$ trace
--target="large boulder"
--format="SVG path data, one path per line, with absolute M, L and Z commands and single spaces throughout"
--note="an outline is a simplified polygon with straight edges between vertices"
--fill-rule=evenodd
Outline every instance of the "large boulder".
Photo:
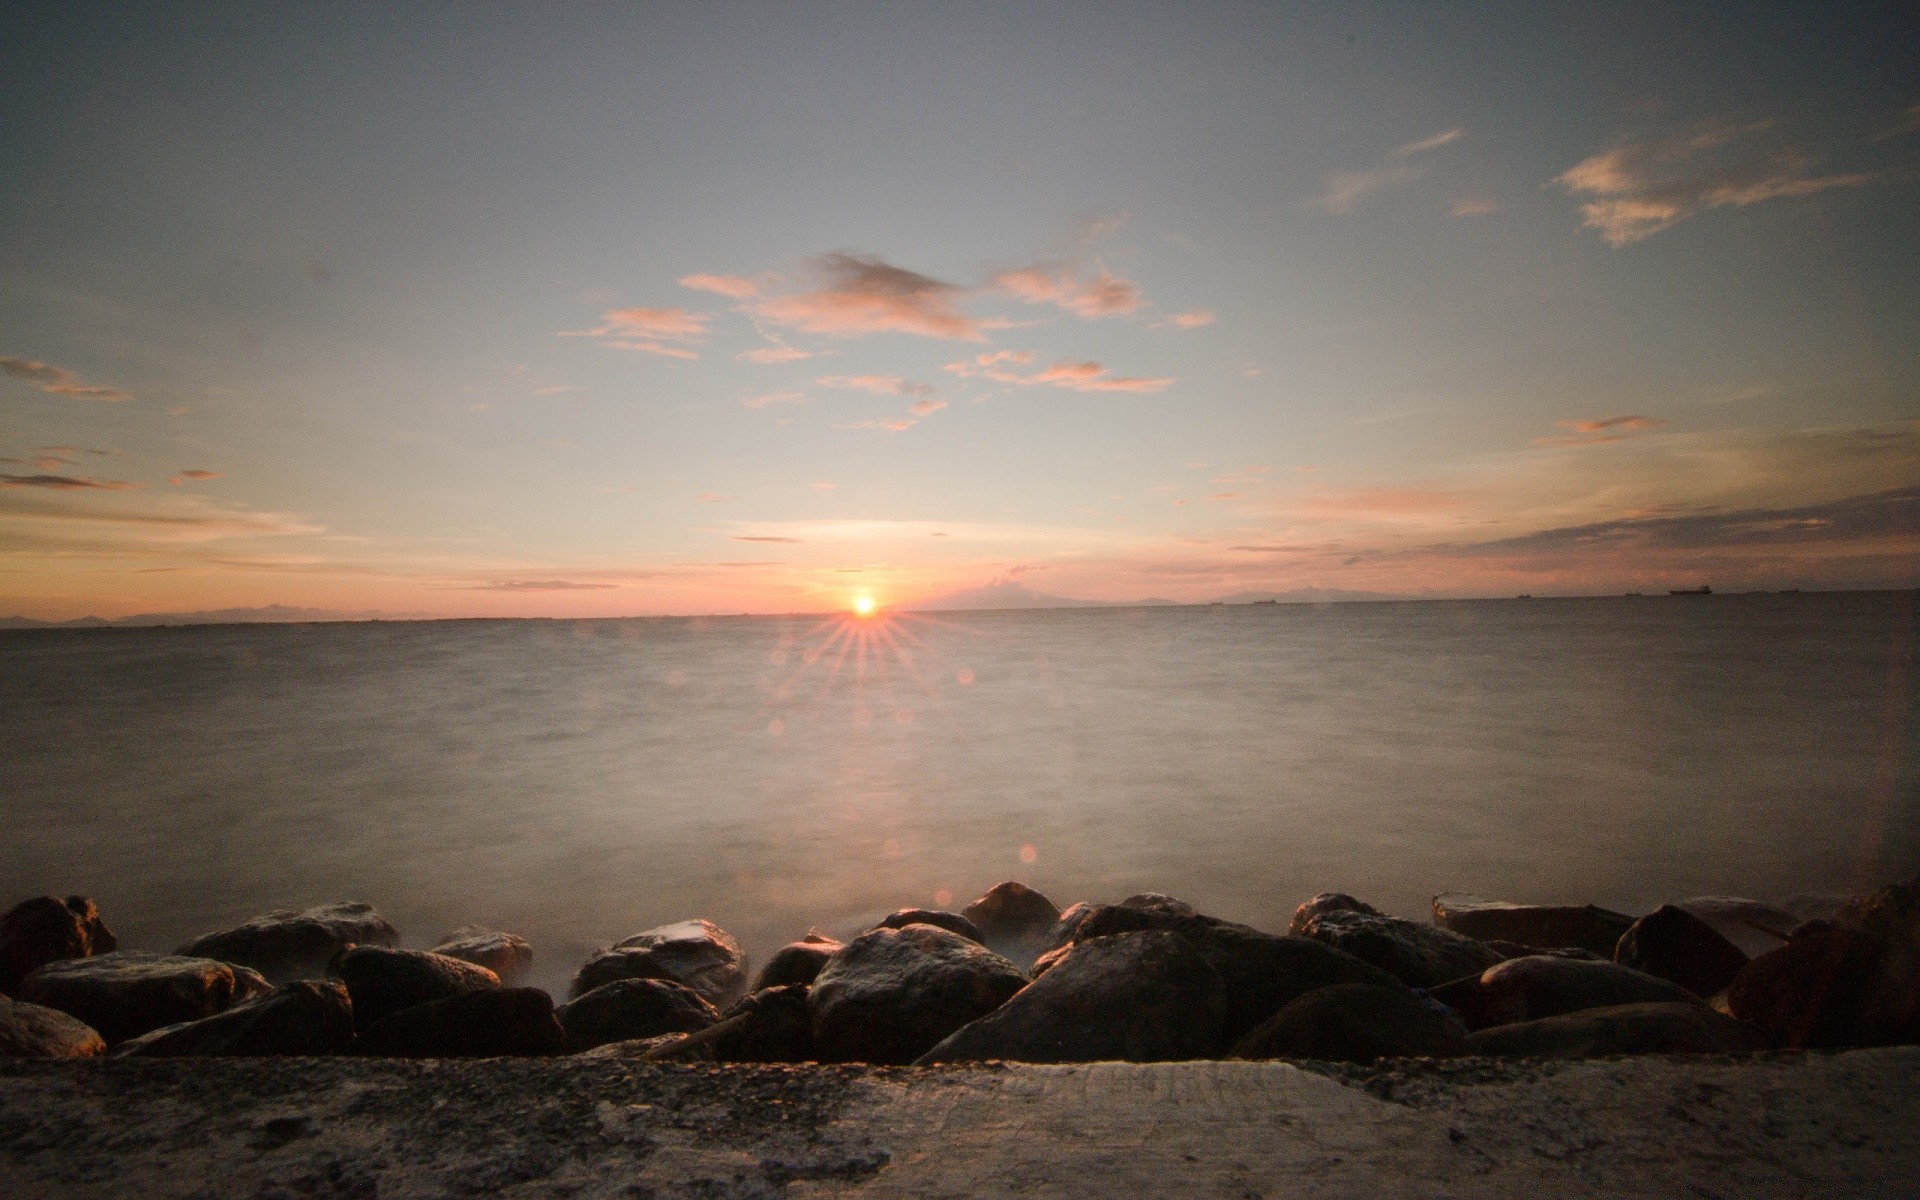
M 1378 914 L 1346 909 L 1328 909 L 1310 917 L 1303 927 L 1303 936 L 1332 946 L 1384 970 L 1411 987 L 1426 988 L 1482 972 L 1505 959 L 1503 954 L 1469 937 L 1442 928 Z
M 948 911 L 911 908 L 896 911 L 878 922 L 873 928 L 899 929 L 914 924 L 923 924 L 943 929 L 982 944 L 984 940 L 980 930 L 967 917 Z
M 604 984 L 627 978 L 659 978 L 687 985 L 717 1008 L 728 1006 L 744 992 L 747 980 L 745 959 L 736 940 L 722 928 L 705 919 L 693 919 L 641 932 L 592 955 L 575 976 L 570 994 L 576 997 Z
M 1404 988 L 1384 988 L 1366 984 L 1344 984 L 1316 990 L 1292 1001 L 1233 1045 L 1230 1056 L 1243 1059 L 1294 1059 L 1370 1063 L 1382 1058 L 1455 1057 L 1469 1053 L 1465 1028 L 1448 1013 Z
M 531 972 L 533 953 L 530 943 L 523 937 L 478 926 L 466 926 L 448 933 L 437 945 L 430 948 L 432 952 L 484 967 L 494 972 L 504 987 L 519 986 Z
M 842 943 L 814 930 L 798 941 L 785 945 L 770 957 L 753 984 L 754 992 L 789 985 L 810 985 L 833 954 L 841 948 Z
M 18 999 L 68 1012 L 98 1031 L 111 1046 L 161 1027 L 214 1015 L 264 990 L 258 976 L 211 959 L 164 955 L 135 951 L 119 951 L 90 957 L 50 962 L 34 970 L 20 983 Z
M 1031 1062 L 1174 1061 L 1216 1056 L 1224 1046 L 1226 988 L 1220 974 L 1191 939 L 1167 931 L 1145 930 L 1077 941 L 1038 979 L 995 1010 L 962 1027 L 921 1056 L 920 1063 L 1002 1060 Z
M 117 950 L 117 940 L 101 919 L 97 908 L 90 897 L 75 895 L 63 900 L 50 895 L 25 899 L 0 917 L 0 993 L 13 994 L 27 975 L 46 963 L 84 958 Z
M 358 1053 L 389 1057 L 450 1058 L 558 1055 L 565 1053 L 565 1035 L 556 1018 L 550 996 L 540 989 L 494 987 L 464 992 L 397 1011 L 372 1023 L 358 1038 Z
M 399 943 L 399 933 L 370 904 L 343 902 L 296 911 L 278 909 L 229 929 L 200 936 L 177 949 L 177 954 L 208 958 L 255 969 L 276 985 L 298 979 L 325 979 L 330 963 L 344 949 L 353 945 L 392 947 Z
M 1672 981 L 1701 997 L 1710 997 L 1726 988 L 1748 961 L 1748 955 L 1696 914 L 1676 905 L 1664 905 L 1636 921 L 1617 943 L 1615 962 Z
M 654 1037 L 671 1033 L 688 1033 L 710 1027 L 720 1016 L 713 1006 L 685 985 L 662 979 L 623 979 L 595 988 L 558 1008 L 556 1016 L 566 1034 L 568 1052 L 576 1053 L 612 1042 Z
M 350 992 L 356 1028 L 363 1032 L 384 1017 L 402 1010 L 470 991 L 499 988 L 499 978 L 490 970 L 464 961 L 426 951 L 392 949 L 373 946 L 356 946 L 337 956 L 333 970 Z
M 1732 981 L 1726 993 L 1727 1010 L 1735 1017 L 1763 1027 L 1790 1049 L 1920 1043 L 1920 974 L 1911 948 L 1872 931 L 1817 920 L 1799 927 L 1785 945 L 1751 960 Z
M 346 987 L 333 980 L 301 980 L 285 984 L 270 993 L 201 1020 L 162 1027 L 121 1044 L 114 1052 L 116 1057 L 207 1056 L 212 1057 L 317 1056 L 345 1053 L 354 1041 L 353 1011 Z
M 1353 912 L 1376 916 L 1385 915 L 1372 906 L 1348 894 L 1335 892 L 1319 893 L 1297 907 L 1286 932 L 1293 935 L 1306 936 L 1307 926 L 1317 917 L 1328 912 Z
M 1468 1036 L 1472 1054 L 1542 1058 L 1582 1058 L 1635 1054 L 1742 1054 L 1771 1049 L 1774 1041 L 1760 1028 L 1728 1017 L 1700 1004 L 1655 1002 L 1609 1006 L 1482 1029 Z
M 1728 896 L 1699 896 L 1677 901 L 1673 906 L 1686 911 L 1705 923 L 1750 958 L 1777 949 L 1804 919 L 1786 908 L 1742 897 Z
M 1610 960 L 1620 937 L 1632 923 L 1632 917 L 1592 905 L 1531 905 L 1489 900 L 1462 894 L 1442 894 L 1432 898 L 1433 923 L 1476 940 L 1500 940 L 1547 949 L 1578 946 Z
M 1107 905 L 1098 905 L 1083 901 L 1074 903 L 1062 912 L 1053 926 L 1040 940 L 1034 956 L 1036 960 L 1071 944 L 1080 925 L 1094 913 Z
M 740 999 L 722 1015 L 721 1024 L 707 1051 L 715 1061 L 735 1063 L 793 1063 L 814 1061 L 817 1057 L 812 1030 L 812 1017 L 806 985 L 791 984 L 758 990 Z
M 1060 911 L 1046 896 L 1016 881 L 1006 881 L 996 885 L 961 911 L 978 929 L 986 946 L 1019 965 L 1029 965 L 1047 946 L 1048 936 L 1059 921 Z
M 106 1042 L 94 1028 L 70 1014 L 41 1005 L 0 998 L 0 1058 L 37 1057 L 62 1058 L 99 1056 L 107 1052 Z
M 822 1061 L 909 1064 L 960 1027 L 996 1009 L 1029 982 L 1015 965 L 968 938 L 927 925 L 910 925 L 902 929 L 876 929 L 852 940 L 831 958 L 812 985 L 809 996 L 816 1046 Z
M 1455 1010 L 1470 1031 L 1595 1008 L 1642 1003 L 1703 1003 L 1697 996 L 1674 983 L 1618 964 L 1539 955 L 1503 961 L 1479 975 L 1430 989 L 1431 997 Z

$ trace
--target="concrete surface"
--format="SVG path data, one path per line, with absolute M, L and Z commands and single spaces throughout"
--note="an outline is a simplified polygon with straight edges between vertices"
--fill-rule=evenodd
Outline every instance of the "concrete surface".
M 382 1061 L 378 1059 L 0 1061 L 0 1195 L 10 1200 L 67 1198 L 520 1197 L 564 1198 L 959 1197 L 1395 1197 L 1920 1197 L 1920 1047 L 1748 1059 L 1645 1058 L 1566 1063 L 1465 1060 L 1399 1063 L 1382 1070 L 1235 1062 L 916 1069 L 698 1067 L 605 1060 Z

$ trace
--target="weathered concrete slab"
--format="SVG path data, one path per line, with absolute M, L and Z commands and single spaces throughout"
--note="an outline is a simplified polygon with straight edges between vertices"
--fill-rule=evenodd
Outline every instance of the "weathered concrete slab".
M 1462 1060 L 1326 1072 L 1265 1063 L 984 1067 L 975 1069 L 715 1068 L 596 1061 L 150 1060 L 0 1063 L 0 1196 L 11 1198 L 554 1197 L 1211 1197 L 1913 1197 L 1920 1174 L 1920 1047 L 1739 1060 L 1656 1058 L 1546 1064 Z

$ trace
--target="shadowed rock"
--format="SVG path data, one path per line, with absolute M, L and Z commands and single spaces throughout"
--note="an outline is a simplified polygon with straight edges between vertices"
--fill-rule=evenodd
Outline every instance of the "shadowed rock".
M 1591 905 L 1530 905 L 1488 900 L 1462 894 L 1442 894 L 1432 898 L 1433 923 L 1477 940 L 1500 940 L 1542 948 L 1581 947 L 1610 960 L 1619 939 L 1633 922 L 1632 917 Z
M 1594 962 L 1541 955 L 1508 960 L 1481 974 L 1430 989 L 1431 997 L 1455 1010 L 1470 1031 L 1589 1009 L 1641 1003 L 1703 1003 L 1697 996 L 1669 981 L 1610 962 Z
M 243 1057 L 288 1055 L 311 1056 L 345 1053 L 354 1041 L 353 1011 L 346 987 L 337 981 L 300 981 L 285 984 L 272 992 L 201 1020 L 163 1027 L 127 1041 L 115 1049 L 114 1056 L 166 1057 L 173 1056 Z
M 661 979 L 625 979 L 602 985 L 558 1008 L 556 1016 L 566 1034 L 567 1052 L 576 1053 L 611 1042 L 650 1038 L 671 1033 L 687 1033 L 710 1027 L 720 1016 L 713 1006 L 685 985 Z
M 984 940 L 980 930 L 973 923 L 962 915 L 947 911 L 911 908 L 896 911 L 876 924 L 875 928 L 899 929 L 914 924 L 923 924 L 943 929 L 984 945 Z
M 811 932 L 800 940 L 789 944 L 774 953 L 763 968 L 753 985 L 754 992 L 789 985 L 810 985 L 833 953 L 841 948 L 841 942 L 816 932 Z
M 1466 1030 L 1459 1022 L 1404 988 L 1383 988 L 1365 984 L 1346 984 L 1320 989 L 1295 999 L 1233 1045 L 1230 1057 L 1245 1059 L 1294 1059 L 1370 1063 L 1380 1058 L 1455 1057 L 1469 1053 Z
M 1019 965 L 1029 965 L 1047 946 L 1048 936 L 1059 921 L 1060 911 L 1046 896 L 1016 881 L 1007 881 L 996 885 L 962 911 L 962 915 L 975 924 L 988 947 Z
M 350 992 L 356 1028 L 364 1032 L 381 1019 L 393 1013 L 469 991 L 499 988 L 498 976 L 486 968 L 431 952 L 359 945 L 338 956 L 334 970 Z
M 1016 966 L 968 938 L 927 925 L 910 925 L 902 929 L 876 929 L 854 939 L 830 958 L 809 992 L 816 1046 L 823 1061 L 908 1064 L 960 1027 L 992 1011 L 1028 983 Z
M 1615 962 L 1673 982 L 1704 998 L 1725 989 L 1747 962 L 1749 957 L 1702 919 L 1680 906 L 1665 905 L 1636 921 L 1617 944 Z
M 1678 901 L 1674 905 L 1701 920 L 1750 958 L 1778 948 L 1793 929 L 1803 922 L 1804 918 L 1785 908 L 1742 897 L 1722 896 L 1701 896 Z
M 250 972 L 238 975 L 231 966 L 211 959 L 120 951 L 86 958 L 49 962 L 29 974 L 21 983 L 18 998 L 69 1013 L 97 1030 L 110 1046 L 161 1027 L 211 1016 L 251 997 L 258 977 Z
M 433 952 L 484 967 L 494 972 L 504 986 L 518 986 L 530 973 L 533 960 L 532 947 L 526 939 L 514 934 L 496 931 L 477 926 L 465 926 L 446 935 L 439 944 L 430 948 Z
M 654 1051 L 677 1048 L 686 1035 L 680 1034 L 668 1034 L 655 1037 L 608 1043 L 583 1052 L 572 1057 L 584 1060 L 615 1059 L 626 1060 L 642 1060 Z M 689 1050 L 676 1052 L 671 1057 L 678 1062 L 714 1062 L 711 1046 L 700 1046 Z
M 1504 960 L 1505 956 L 1482 943 L 1449 930 L 1374 913 L 1332 908 L 1312 916 L 1304 926 L 1303 935 L 1334 947 L 1382 969 L 1411 987 L 1426 988 L 1481 972 Z
M 1609 958 L 1579 947 L 1542 948 L 1496 939 L 1480 943 L 1500 954 L 1503 959 L 1508 959 L 1535 956 L 1547 956 L 1597 962 L 1613 961 Z
M 254 969 L 276 985 L 298 979 L 325 979 L 331 961 L 345 948 L 352 945 L 391 947 L 398 944 L 399 934 L 370 904 L 343 902 L 301 910 L 275 910 L 232 929 L 203 935 L 178 948 L 177 954 L 209 958 Z
M 1633 1054 L 1742 1054 L 1772 1049 L 1773 1041 L 1763 1030 L 1694 1003 L 1639 1003 L 1598 1008 L 1479 1030 L 1468 1037 L 1472 1054 L 1546 1058 L 1583 1058 Z
M 793 1063 L 814 1061 L 817 1057 L 812 1030 L 812 1017 L 806 985 L 784 985 L 756 991 L 744 997 L 720 1016 L 732 1025 L 711 1043 L 708 1052 L 715 1061 L 745 1063 Z
M 999 1059 L 1024 1062 L 1171 1061 L 1217 1056 L 1224 1044 L 1226 989 L 1221 976 L 1191 939 L 1167 931 L 1147 930 L 1089 939 L 1066 948 L 1047 972 L 1000 1007 L 954 1032 L 918 1059 L 921 1064 Z
M 1873 932 L 1826 922 L 1810 922 L 1797 929 L 1786 945 L 1752 960 L 1736 975 L 1725 996 L 1731 1015 L 1764 1028 L 1791 1049 L 1912 1043 L 1920 1040 L 1920 975 L 1911 949 Z
M 91 1057 L 106 1054 L 106 1042 L 95 1029 L 70 1014 L 37 1004 L 0 999 L 0 1058 L 33 1057 L 58 1058 Z
M 90 897 L 76 895 L 63 900 L 51 895 L 25 899 L 0 917 L 0 993 L 13 994 L 27 975 L 44 964 L 110 953 L 117 949 L 117 940 L 101 919 L 97 908 Z
M 1372 906 L 1346 893 L 1329 892 L 1318 894 L 1297 907 L 1289 924 L 1287 934 L 1306 936 L 1306 927 L 1315 917 L 1327 912 L 1354 912 L 1377 916 L 1384 915 Z
M 1080 924 L 1100 908 L 1107 907 L 1082 901 L 1075 903 L 1062 912 L 1054 925 L 1041 940 L 1035 955 L 1035 960 L 1071 944 Z
M 576 997 L 604 984 L 627 978 L 660 978 L 687 985 L 718 1009 L 729 1005 L 743 994 L 747 980 L 745 960 L 735 939 L 722 928 L 702 918 L 659 927 L 637 934 L 591 956 L 575 976 L 570 993 Z
M 359 1053 L 373 1056 L 451 1058 L 555 1055 L 565 1053 L 565 1035 L 556 1018 L 550 996 L 540 989 L 493 987 L 465 992 L 398 1011 L 377 1020 L 361 1034 L 357 1046 Z

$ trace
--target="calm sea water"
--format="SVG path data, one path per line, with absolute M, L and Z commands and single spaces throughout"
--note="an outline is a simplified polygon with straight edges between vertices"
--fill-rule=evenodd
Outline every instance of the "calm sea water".
M 346 898 L 374 901 L 417 947 L 469 921 L 526 933 L 535 942 L 540 981 L 557 989 L 591 948 L 665 921 L 704 915 L 734 931 L 757 957 L 814 926 L 845 933 L 898 906 L 962 905 L 997 880 L 1020 877 L 1062 903 L 1159 889 L 1220 915 L 1276 930 L 1310 893 L 1346 889 L 1402 915 L 1421 916 L 1432 892 L 1457 889 L 1524 900 L 1589 900 L 1633 912 L 1687 894 L 1837 892 L 1920 872 L 1920 726 L 1913 701 L 1915 593 L 978 612 L 867 621 L 773 618 L 443 622 L 0 633 L 0 894 L 91 892 L 128 947 L 161 949 L 267 909 Z

